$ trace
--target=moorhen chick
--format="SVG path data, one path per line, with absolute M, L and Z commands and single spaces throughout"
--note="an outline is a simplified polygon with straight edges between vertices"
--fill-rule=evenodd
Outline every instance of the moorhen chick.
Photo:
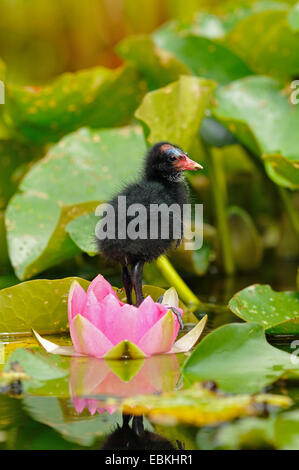
M 179 243 L 183 236 L 182 216 L 179 222 L 181 230 L 179 237 L 173 232 L 173 216 L 170 211 L 168 219 L 158 214 L 156 219 L 158 227 L 158 237 L 151 237 L 150 220 L 153 215 L 153 205 L 165 204 L 169 207 L 173 204 L 179 204 L 182 213 L 183 205 L 188 203 L 188 189 L 184 179 L 184 171 L 202 169 L 201 165 L 193 161 L 177 146 L 167 142 L 158 142 L 147 153 L 142 177 L 136 182 L 127 186 L 108 203 L 114 210 L 114 216 L 108 222 L 113 224 L 113 237 L 108 236 L 100 240 L 97 232 L 99 250 L 107 259 L 116 261 L 122 265 L 122 280 L 126 293 L 128 303 L 132 304 L 132 289 L 134 288 L 136 296 L 136 305 L 139 306 L 143 300 L 142 285 L 143 264 L 154 260 L 167 251 L 175 240 Z M 145 228 L 145 235 L 133 238 L 127 237 L 127 230 L 123 233 L 119 234 L 119 227 L 123 226 L 128 230 L 130 222 L 137 216 L 127 212 L 127 208 L 135 203 L 145 208 L 145 218 L 139 222 L 139 229 Z M 108 223 L 105 217 L 100 223 L 100 231 L 104 233 L 104 225 Z M 121 202 L 120 196 L 126 196 L 126 207 L 120 207 Z M 168 229 L 168 235 L 162 234 L 164 228 Z M 138 223 L 134 228 L 138 228 Z

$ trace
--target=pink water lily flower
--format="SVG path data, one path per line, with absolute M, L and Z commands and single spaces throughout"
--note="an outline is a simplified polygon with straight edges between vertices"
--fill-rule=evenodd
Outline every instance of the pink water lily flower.
M 179 331 L 179 323 L 175 314 L 166 306 L 154 302 L 149 295 L 138 308 L 132 305 L 125 304 L 119 300 L 115 291 L 102 275 L 98 275 L 89 286 L 87 292 L 75 281 L 70 288 L 68 303 L 68 315 L 71 338 L 76 352 L 95 357 L 117 358 L 127 355 L 135 358 L 170 352 Z M 181 314 L 182 310 L 178 309 Z

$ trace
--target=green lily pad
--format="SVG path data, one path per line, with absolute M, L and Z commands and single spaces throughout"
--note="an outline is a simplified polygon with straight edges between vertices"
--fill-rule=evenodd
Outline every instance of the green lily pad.
M 269 285 L 261 285 L 257 284 L 248 287 L 235 294 L 229 303 L 229 309 L 239 317 L 246 321 L 259 323 L 268 333 L 295 334 L 299 334 L 299 292 L 279 292 L 273 291 Z
M 281 351 L 270 345 L 266 341 L 263 328 L 256 323 L 231 324 L 222 326 L 205 337 L 198 345 L 185 364 L 183 371 L 184 376 L 187 381 L 214 380 L 221 389 L 236 393 L 255 393 L 260 391 L 266 386 L 276 381 L 285 371 L 298 368 L 291 361 L 291 354 Z
M 281 414 L 277 419 L 274 426 L 275 432 L 275 440 L 279 449 L 288 450 L 298 450 L 299 446 L 299 410 L 293 410 Z
M 77 280 L 83 288 L 87 289 L 89 282 L 83 279 L 73 277 L 56 280 L 34 280 L 21 283 L 15 286 L 0 290 L 0 333 L 24 333 L 31 334 L 32 327 L 43 334 L 49 334 L 62 332 L 67 330 L 67 300 L 69 289 L 73 281 Z
M 9 371 L 12 363 L 17 362 L 19 367 L 21 367 L 28 376 L 32 379 L 39 381 L 45 381 L 55 379 L 59 379 L 68 375 L 68 371 L 62 369 L 57 366 L 56 361 L 51 358 L 50 356 L 46 356 L 38 351 L 31 351 L 24 348 L 18 348 L 12 353 L 7 362 L 4 369 L 5 371 Z
M 95 232 L 96 226 L 99 221 L 99 217 L 97 217 L 94 213 L 90 213 L 79 217 L 72 221 L 66 226 L 66 230 L 69 235 L 76 245 L 84 252 L 91 256 L 97 255 L 98 251 L 96 241 Z
M 154 41 L 159 48 L 164 49 L 174 54 L 176 58 L 188 67 L 192 73 L 198 76 L 212 79 L 221 84 L 226 84 L 244 77 L 252 73 L 246 63 L 225 46 L 209 38 L 196 36 L 183 31 L 179 33 L 175 33 L 167 28 L 158 30 L 154 35 Z
M 142 164 L 142 157 L 146 149 L 141 129 L 137 127 L 126 127 L 117 129 L 95 131 L 84 129 L 67 136 L 59 143 L 51 148 L 47 156 L 32 167 L 23 180 L 19 188 L 19 192 L 11 199 L 6 212 L 6 222 L 8 243 L 10 258 L 17 276 L 21 279 L 27 279 L 56 264 L 81 252 L 66 232 L 65 227 L 72 220 L 95 209 L 99 202 L 105 202 L 112 196 L 119 186 L 120 182 L 125 181 L 133 172 L 137 174 Z
M 126 38 L 117 45 L 116 52 L 124 59 L 130 62 L 143 74 L 147 81 L 149 90 L 160 88 L 171 82 L 178 80 L 180 75 L 187 75 L 190 73 L 188 68 L 171 53 L 165 50 L 158 48 L 151 37 L 144 35 L 135 36 Z
M 255 73 L 269 75 L 281 79 L 287 79 L 298 75 L 299 71 L 298 57 L 299 37 L 290 27 L 288 20 L 289 9 L 286 5 L 283 9 L 269 9 L 252 14 L 237 23 L 234 29 L 225 37 L 225 44 L 229 47 L 244 60 Z
M 5 111 L 11 121 L 15 132 L 31 141 L 38 142 L 56 142 L 64 135 L 84 126 L 88 126 L 96 128 L 118 126 L 126 124 L 130 121 L 142 97 L 144 90 L 137 71 L 131 67 L 126 67 L 114 70 L 98 67 L 87 70 L 80 71 L 74 74 L 67 73 L 59 77 L 50 85 L 43 87 L 25 87 L 11 84 L 7 85 L 6 102 Z
M 134 115 L 143 123 L 145 130 L 145 134 L 149 143 L 152 144 L 162 140 L 167 140 L 177 144 L 187 151 L 193 143 L 202 119 L 215 85 L 211 80 L 188 76 L 181 76 L 179 80 L 165 87 L 147 94 Z
M 280 407 L 289 407 L 292 402 L 288 397 L 284 397 L 277 395 L 242 395 L 228 396 L 222 393 L 217 393 L 207 390 L 199 384 L 197 384 L 186 390 L 164 393 L 158 396 L 154 395 L 150 396 L 138 396 L 124 399 L 122 403 L 122 408 L 125 413 L 146 416 L 155 423 L 166 425 L 171 424 L 182 423 L 186 425 L 201 426 L 206 426 L 213 425 L 245 416 L 249 416 L 258 414 L 258 403 L 268 403 Z
M 299 157 L 297 137 L 297 131 L 299 124 L 299 107 L 292 105 L 283 91 L 281 84 L 275 80 L 268 77 L 258 76 L 253 76 L 235 82 L 225 87 L 221 87 L 216 90 L 216 102 L 213 108 L 213 114 L 219 120 L 247 147 L 253 152 L 261 156 L 265 161 L 266 169 L 270 178 L 277 184 L 294 189 L 299 188 Z
M 299 2 L 295 4 L 291 10 L 288 15 L 288 21 L 292 30 L 295 32 L 298 32 L 299 30 Z
M 249 271 L 257 268 L 261 262 L 263 254 L 263 246 L 261 237 L 258 232 L 252 219 L 248 213 L 240 207 L 233 206 L 228 209 L 228 222 L 231 234 L 232 250 L 235 263 L 238 269 L 242 271 Z

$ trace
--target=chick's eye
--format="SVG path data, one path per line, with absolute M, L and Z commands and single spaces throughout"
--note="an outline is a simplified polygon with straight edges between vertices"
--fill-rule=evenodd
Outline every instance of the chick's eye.
M 173 162 L 178 159 L 177 158 L 177 157 L 172 155 L 172 156 L 169 157 L 169 161 Z

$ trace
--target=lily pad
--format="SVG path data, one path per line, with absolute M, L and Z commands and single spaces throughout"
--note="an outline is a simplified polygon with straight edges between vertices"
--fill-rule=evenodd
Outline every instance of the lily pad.
M 34 280 L 21 283 L 15 286 L 0 290 L 0 333 L 16 334 L 21 333 L 31 334 L 31 329 L 33 328 L 44 334 L 59 333 L 67 330 L 67 299 L 69 289 L 73 281 L 77 280 L 83 288 L 87 289 L 89 282 L 83 279 L 71 277 L 59 280 Z
M 297 141 L 297 131 L 299 124 L 299 107 L 292 105 L 284 92 L 280 83 L 268 77 L 258 76 L 253 76 L 235 82 L 225 87 L 221 87 L 216 90 L 216 101 L 213 107 L 213 114 L 226 127 L 247 147 L 253 152 L 264 158 L 266 170 L 269 176 L 276 184 L 293 189 L 299 189 L 299 155 Z
M 66 227 L 66 231 L 74 242 L 82 251 L 86 253 L 90 256 L 95 256 L 98 252 L 96 241 L 95 231 L 97 223 L 99 222 L 99 218 L 94 213 L 90 213 L 79 217 L 70 222 Z
M 292 364 L 290 354 L 279 350 L 267 343 L 263 328 L 256 323 L 248 323 L 244 324 L 231 324 L 222 326 L 208 335 L 201 341 L 185 364 L 183 371 L 184 377 L 187 381 L 214 380 L 221 389 L 236 393 L 255 393 L 260 391 L 266 386 L 276 381 L 284 372 L 299 367 Z
M 188 151 L 193 143 L 202 119 L 215 85 L 213 81 L 189 76 L 181 76 L 179 80 L 165 87 L 147 94 L 140 106 L 136 111 L 135 115 L 142 123 L 145 129 L 145 134 L 149 143 L 152 144 L 162 140 L 167 140 L 176 144 Z
M 246 321 L 259 323 L 268 333 L 291 334 L 299 334 L 299 292 L 279 292 L 273 291 L 269 285 L 261 285 L 257 284 L 248 287 L 235 294 L 229 303 L 229 308 L 239 317 Z
M 34 165 L 24 178 L 19 188 L 19 192 L 11 199 L 6 212 L 7 235 L 10 258 L 17 276 L 21 279 L 26 279 L 80 252 L 78 248 L 65 231 L 65 227 L 72 220 L 95 209 L 100 202 L 104 202 L 111 197 L 119 186 L 120 182 L 125 181 L 132 172 L 138 173 L 146 147 L 141 129 L 137 127 L 126 127 L 117 129 L 95 131 L 83 129 L 66 137 L 58 144 L 52 147 L 47 156 Z
M 212 79 L 221 84 L 226 84 L 244 77 L 252 73 L 246 63 L 237 55 L 225 46 L 213 40 L 206 37 L 200 37 L 183 31 L 179 33 L 175 33 L 167 28 L 163 28 L 154 34 L 154 41 L 159 48 L 164 49 L 172 53 L 184 64 L 189 68 L 192 73 L 198 76 Z
M 269 75 L 279 79 L 287 79 L 298 75 L 299 71 L 298 55 L 299 41 L 299 37 L 290 27 L 288 20 L 289 9 L 286 4 L 284 8 L 266 10 L 251 14 L 237 23 L 233 29 L 225 38 L 225 44 L 229 47 L 244 60 L 255 73 Z
M 139 396 L 130 398 L 123 400 L 122 405 L 123 411 L 130 414 L 141 415 L 143 414 L 155 423 L 166 425 L 171 424 L 182 423 L 186 425 L 205 426 L 213 425 L 245 416 L 258 415 L 258 404 L 263 403 L 275 404 L 273 406 L 289 407 L 292 402 L 289 398 L 267 394 L 253 396 L 249 395 L 242 395 L 228 396 L 221 393 L 217 393 L 207 390 L 198 383 L 192 387 L 182 391 L 170 392 L 157 396 Z
M 17 348 L 11 355 L 5 367 L 4 371 L 9 371 L 11 364 L 17 362 L 19 367 L 21 367 L 26 374 L 32 379 L 39 381 L 45 381 L 54 379 L 58 379 L 67 376 L 69 372 L 58 367 L 51 357 L 47 357 L 38 351 L 32 351 L 22 348 Z
M 64 135 L 84 126 L 89 126 L 94 128 L 120 126 L 128 123 L 132 118 L 145 90 L 140 80 L 138 72 L 134 68 L 126 66 L 115 70 L 98 67 L 87 70 L 80 71 L 74 74 L 67 73 L 59 77 L 51 84 L 44 87 L 24 87 L 12 84 L 7 85 L 5 112 L 12 123 L 14 131 L 29 140 L 40 143 L 56 142 Z
M 149 90 L 160 88 L 171 82 L 178 80 L 180 75 L 188 75 L 190 72 L 188 68 L 170 52 L 159 48 L 155 44 L 153 40 L 150 36 L 142 35 L 135 36 L 126 38 L 117 45 L 116 50 L 121 57 L 135 66 L 147 80 Z

